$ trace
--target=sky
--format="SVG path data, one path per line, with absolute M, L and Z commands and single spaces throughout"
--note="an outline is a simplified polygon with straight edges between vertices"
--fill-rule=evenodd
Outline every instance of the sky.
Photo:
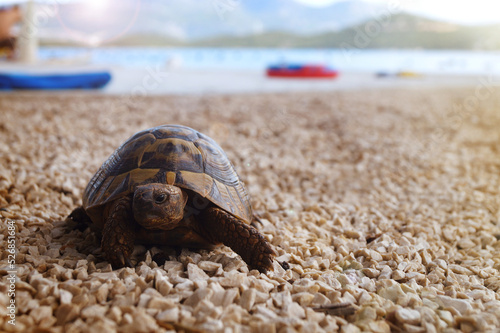
M 476 0 L 472 1 L 448 0 L 365 0 L 363 1 L 386 4 L 388 6 L 396 4 L 401 6 L 401 8 L 412 13 L 423 15 L 429 17 L 450 21 L 455 23 L 470 24 L 477 24 L 500 23 L 500 1 L 490 0 Z M 324 6 L 344 0 L 294 0 L 294 1 L 313 6 Z
M 408 12 L 442 20 L 450 21 L 456 23 L 474 25 L 479 24 L 500 23 L 500 1 L 492 0 L 476 0 L 472 1 L 464 0 L 372 0 L 358 0 L 361 1 L 385 4 L 389 7 L 395 5 Z M 317 7 L 325 6 L 346 0 L 289 0 Z M 40 2 L 59 3 L 78 1 L 89 3 L 94 3 L 97 5 L 106 1 L 102 0 L 35 0 Z M 24 2 L 28 0 L 0 0 L 0 5 L 10 4 L 13 2 Z M 231 1 L 235 2 L 250 1 L 256 0 L 210 0 L 215 2 L 219 1 L 224 2 Z

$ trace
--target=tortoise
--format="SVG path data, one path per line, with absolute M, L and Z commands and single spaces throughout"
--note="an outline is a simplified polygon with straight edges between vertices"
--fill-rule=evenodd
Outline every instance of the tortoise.
M 122 144 L 103 164 L 89 182 L 83 194 L 83 205 L 72 212 L 69 217 L 77 221 L 87 220 L 102 237 L 101 248 L 106 259 L 116 268 L 127 266 L 132 267 L 130 259 L 135 243 L 211 249 L 222 243 L 238 253 L 251 269 L 257 269 L 262 273 L 272 268 L 272 261 L 276 254 L 269 243 L 253 225 L 255 220 L 247 191 L 222 148 L 211 138 L 189 127 L 178 125 L 163 125 L 138 132 Z

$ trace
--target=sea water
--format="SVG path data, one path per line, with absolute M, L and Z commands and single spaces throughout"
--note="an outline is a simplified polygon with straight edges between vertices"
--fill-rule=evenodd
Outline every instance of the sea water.
M 199 70 L 241 70 L 262 71 L 271 64 L 309 63 L 323 64 L 342 71 L 357 72 L 386 72 L 411 71 L 430 74 L 483 75 L 492 74 L 500 74 L 500 52 L 487 51 L 427 50 L 404 50 L 340 49 L 280 49 L 258 48 L 177 48 L 159 47 L 155 48 L 123 47 L 81 48 L 56 47 L 41 47 L 39 55 L 42 60 L 79 57 L 85 57 L 94 65 L 109 65 L 127 67 L 166 66 L 174 64 L 186 69 Z

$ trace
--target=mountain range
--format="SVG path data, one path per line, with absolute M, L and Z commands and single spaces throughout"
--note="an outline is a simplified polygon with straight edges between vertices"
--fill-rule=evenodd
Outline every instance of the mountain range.
M 286 31 L 297 34 L 308 34 L 339 30 L 357 23 L 377 14 L 384 7 L 359 0 L 347 0 L 320 8 L 307 6 L 290 0 L 171 0 L 167 1 L 161 0 L 107 0 L 100 6 L 90 6 L 83 1 L 56 6 L 57 15 L 51 15 L 41 29 L 56 35 L 66 32 L 59 27 L 83 33 L 95 33 L 105 29 L 112 33 L 125 29 L 129 24 L 133 23 L 128 30 L 131 34 L 140 34 L 151 33 L 188 41 L 219 35 L 241 35 L 271 31 Z M 54 10 L 50 8 L 45 11 Z
M 237 47 L 331 47 L 380 48 L 483 49 L 500 49 L 500 39 L 495 32 L 500 26 L 487 26 L 471 27 L 433 20 L 404 13 L 400 9 L 358 0 L 348 0 L 320 8 L 307 6 L 290 0 L 258 0 L 254 1 L 232 0 L 211 0 L 207 1 L 191 0 L 107 0 L 106 6 L 90 9 L 81 3 L 61 5 L 55 10 L 46 9 L 48 19 L 39 28 L 42 44 L 112 45 Z

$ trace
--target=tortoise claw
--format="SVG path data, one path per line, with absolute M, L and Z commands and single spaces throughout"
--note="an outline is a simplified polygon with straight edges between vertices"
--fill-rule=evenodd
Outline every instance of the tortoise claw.
M 116 269 L 124 267 L 133 267 L 132 263 L 129 257 L 124 255 L 124 253 L 120 251 L 116 251 L 112 257 L 108 258 L 109 263 L 110 262 L 114 269 Z
M 118 259 L 120 263 L 120 264 L 122 267 L 125 266 L 125 260 L 124 256 L 122 252 L 119 252 L 118 255 Z
M 111 260 L 112 262 L 112 266 L 115 268 L 120 268 L 125 266 L 125 258 L 122 252 L 118 252 L 116 255 L 116 260 Z
M 125 258 L 125 261 L 126 267 L 131 267 L 132 269 L 133 265 L 130 259 L 130 258 L 126 257 L 128 258 Z

